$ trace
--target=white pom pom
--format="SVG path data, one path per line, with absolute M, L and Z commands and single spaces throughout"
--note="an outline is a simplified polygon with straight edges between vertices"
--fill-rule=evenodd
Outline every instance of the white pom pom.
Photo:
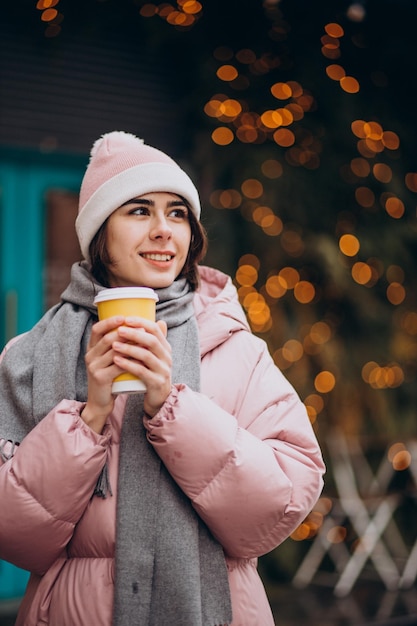
M 135 136 L 131 133 L 128 133 L 124 131 L 112 131 L 112 132 L 104 134 L 98 139 L 94 143 L 91 150 L 90 155 L 90 159 L 96 155 L 103 141 L 109 138 L 133 139 L 142 144 L 144 144 L 144 140 Z

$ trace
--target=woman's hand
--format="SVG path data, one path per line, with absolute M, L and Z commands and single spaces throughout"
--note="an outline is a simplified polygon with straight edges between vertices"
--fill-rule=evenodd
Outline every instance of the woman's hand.
M 88 426 L 97 433 L 101 433 L 108 417 L 113 408 L 115 398 L 111 391 L 113 379 L 123 371 L 114 363 L 114 356 L 113 343 L 119 338 L 118 329 L 124 321 L 124 317 L 113 317 L 105 320 L 100 321 L 93 325 L 90 339 L 85 356 L 85 361 L 87 369 L 88 391 L 87 403 L 82 412 L 81 416 Z
M 144 400 L 144 410 L 149 416 L 153 417 L 163 405 L 171 390 L 172 358 L 171 346 L 166 338 L 167 332 L 166 323 L 162 321 L 154 322 L 138 317 L 127 317 L 118 331 L 118 339 L 113 342 L 113 360 L 120 370 L 129 372 L 142 380 L 145 384 L 147 389 Z

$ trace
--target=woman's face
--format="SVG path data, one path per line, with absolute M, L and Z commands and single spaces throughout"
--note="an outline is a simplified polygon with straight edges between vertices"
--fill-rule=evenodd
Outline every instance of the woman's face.
M 111 263 L 108 269 L 109 282 L 111 287 L 142 285 L 156 289 L 169 286 L 177 278 L 185 264 L 191 240 L 191 229 L 188 216 L 188 209 L 183 200 L 175 194 L 164 192 L 153 192 L 131 199 L 112 213 L 108 220 L 106 242 Z

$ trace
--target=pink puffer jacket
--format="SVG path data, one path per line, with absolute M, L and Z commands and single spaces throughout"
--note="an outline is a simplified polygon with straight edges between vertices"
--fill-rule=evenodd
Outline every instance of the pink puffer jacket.
M 264 342 L 250 333 L 230 278 L 211 268 L 201 268 L 202 286 L 195 298 L 195 307 L 200 331 L 202 391 L 197 393 L 182 385 L 174 386 L 166 403 L 151 421 L 145 423 L 150 441 L 175 480 L 191 500 L 195 508 L 224 548 L 227 561 L 233 609 L 233 626 L 272 626 L 274 622 L 264 589 L 256 569 L 257 557 L 271 550 L 284 541 L 313 507 L 322 489 L 323 462 L 317 442 L 303 405 L 292 387 L 274 365 Z M 17 449 L 14 458 L 0 466 L 0 502 L 7 502 L 0 515 L 0 557 L 32 572 L 27 591 L 20 609 L 17 626 L 48 624 L 55 626 L 111 626 L 113 601 L 115 521 L 119 437 L 126 397 L 118 396 L 104 434 L 98 435 L 89 429 L 80 417 L 81 403 L 65 399 L 31 431 Z M 97 478 L 107 459 L 114 497 L 91 498 Z

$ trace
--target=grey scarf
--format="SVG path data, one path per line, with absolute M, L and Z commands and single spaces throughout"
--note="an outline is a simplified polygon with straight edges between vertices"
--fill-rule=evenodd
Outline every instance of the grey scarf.
M 216 626 L 231 623 L 230 596 L 223 550 L 197 515 L 190 502 L 173 480 L 147 440 L 142 422 L 143 395 L 135 395 L 128 398 L 122 430 L 118 486 L 114 626 L 165 626 L 168 622 L 174 626 Z M 48 311 L 35 327 L 8 350 L 0 367 L 0 438 L 17 443 L 63 398 L 85 401 L 87 396 L 84 356 L 92 325 L 97 318 L 93 298 L 102 287 L 94 283 L 85 264 L 75 264 L 72 269 L 71 283 L 62 295 L 62 302 Z M 168 288 L 158 291 L 157 317 L 167 322 L 169 340 L 173 350 L 173 381 L 186 383 L 194 390 L 199 390 L 199 370 L 198 333 L 192 305 L 192 294 L 187 283 L 181 279 Z

